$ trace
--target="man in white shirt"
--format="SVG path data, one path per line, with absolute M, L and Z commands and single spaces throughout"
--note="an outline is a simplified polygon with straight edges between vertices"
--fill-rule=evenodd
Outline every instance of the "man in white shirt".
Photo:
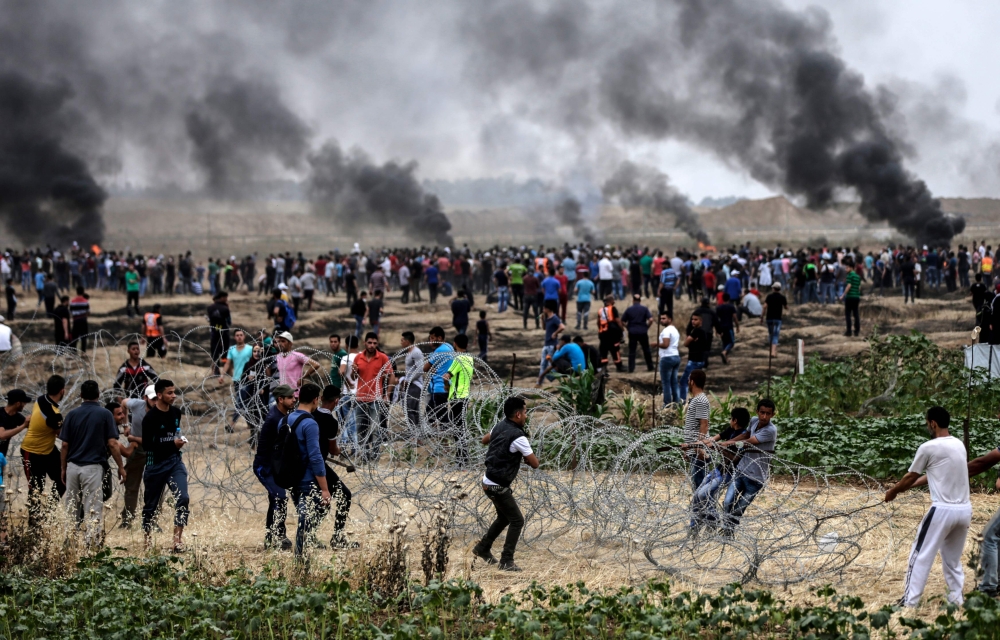
M 606 253 L 598 263 L 599 291 L 601 298 L 605 297 L 612 294 L 614 278 L 615 277 L 613 264 Z
M 680 362 L 679 345 L 680 338 L 678 329 L 672 323 L 672 316 L 668 313 L 660 313 L 661 330 L 657 341 L 659 366 L 664 406 L 674 403 L 680 404 L 682 402 L 677 374 Z
M 926 479 L 919 484 L 929 484 L 932 504 L 919 526 L 917 536 L 911 549 L 902 606 L 915 607 L 919 604 L 935 556 L 940 552 L 945 580 L 949 590 L 948 601 L 957 605 L 963 604 L 964 573 L 962 563 L 962 555 L 972 515 L 967 468 L 967 454 L 963 443 L 949 433 L 950 414 L 943 408 L 935 406 L 928 410 L 926 417 L 928 430 L 933 437 L 919 447 L 908 472 L 899 482 L 886 492 L 885 501 L 890 502 L 900 493 L 917 484 L 922 474 L 926 472 Z

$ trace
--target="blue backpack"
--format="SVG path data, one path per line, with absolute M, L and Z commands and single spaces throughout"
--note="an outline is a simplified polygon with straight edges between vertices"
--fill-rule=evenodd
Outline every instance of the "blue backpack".
M 294 326 L 297 321 L 297 317 L 294 310 L 292 306 L 286 302 L 282 300 L 281 303 L 284 307 L 285 313 L 284 327 L 289 330 Z

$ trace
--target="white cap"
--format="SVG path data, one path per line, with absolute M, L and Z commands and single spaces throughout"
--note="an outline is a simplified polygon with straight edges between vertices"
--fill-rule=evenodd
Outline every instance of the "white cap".
M 772 288 L 776 290 L 781 290 L 782 288 L 782 286 L 780 282 L 775 282 L 772 284 Z
M 151 399 L 156 399 L 155 384 L 150 384 L 145 387 L 143 394 L 146 398 Z
M 4 316 L 0 315 L 0 322 L 4 322 L 5 320 Z
M 287 331 L 285 331 L 278 334 L 276 338 L 282 338 L 290 342 L 294 342 L 294 339 L 291 333 Z
M 287 284 L 283 283 L 280 283 L 277 287 L 278 289 L 283 290 L 287 290 L 288 288 Z
M 740 275 L 740 271 L 738 270 L 734 270 L 731 272 L 731 276 L 736 276 Z

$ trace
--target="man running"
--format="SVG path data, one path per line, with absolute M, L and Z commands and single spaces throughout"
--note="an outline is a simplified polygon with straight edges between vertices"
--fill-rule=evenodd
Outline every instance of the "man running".
M 962 564 L 962 556 L 972 515 L 968 477 L 967 454 L 962 441 L 949 434 L 950 414 L 942 407 L 936 406 L 929 409 L 926 415 L 927 429 L 932 438 L 920 446 L 908 471 L 899 482 L 887 491 L 884 501 L 891 502 L 899 494 L 908 489 L 925 473 L 931 496 L 931 506 L 919 525 L 918 536 L 912 545 L 901 606 L 915 607 L 919 604 L 935 557 L 940 552 L 943 573 L 949 592 L 947 598 L 950 603 L 960 606 L 963 602 L 964 570 Z
M 341 452 L 338 443 L 340 424 L 334 413 L 340 399 L 340 389 L 328 384 L 322 391 L 318 407 L 311 413 L 319 428 L 321 447 L 326 447 L 323 451 L 324 457 L 330 455 L 336 458 Z M 352 493 L 329 464 L 326 464 L 327 485 L 331 495 L 331 502 L 336 503 L 334 530 L 330 543 L 333 549 L 349 549 L 356 548 L 360 545 L 347 539 L 345 528 L 352 502 Z
M 286 490 L 277 485 L 272 473 L 272 457 L 279 423 L 294 410 L 296 401 L 294 396 L 295 390 L 290 385 L 279 385 L 271 392 L 275 400 L 261 426 L 258 437 L 257 448 L 253 463 L 253 472 L 268 494 L 268 509 L 266 515 L 265 549 L 273 549 L 290 550 L 293 545 L 286 534 L 287 496 Z
M 507 533 L 499 564 L 500 570 L 515 572 L 522 571 L 513 561 L 517 543 L 524 525 L 524 519 L 510 488 L 518 473 L 522 460 L 535 470 L 539 467 L 539 462 L 531 447 L 524 429 L 527 417 L 526 403 L 521 397 L 511 397 L 506 400 L 503 407 L 504 419 L 482 438 L 482 443 L 488 446 L 485 463 L 486 470 L 482 480 L 483 490 L 494 506 L 497 516 L 485 535 L 473 548 L 473 554 L 488 564 L 498 564 L 491 552 L 492 545 L 506 527 Z

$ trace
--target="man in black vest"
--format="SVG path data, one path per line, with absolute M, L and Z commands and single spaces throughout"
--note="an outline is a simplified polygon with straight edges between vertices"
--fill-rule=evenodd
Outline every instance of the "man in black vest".
M 525 401 L 519 397 L 511 397 L 505 401 L 503 409 L 505 419 L 497 424 L 481 441 L 489 447 L 485 461 L 486 471 L 482 481 L 485 494 L 492 501 L 497 512 L 497 517 L 483 538 L 473 549 L 473 554 L 488 564 L 496 564 L 497 560 L 491 553 L 492 544 L 507 527 L 507 534 L 499 564 L 500 570 L 517 572 L 521 570 L 513 561 L 516 545 L 524 524 L 524 518 L 512 494 L 510 487 L 518 473 L 522 460 L 536 470 L 540 464 L 532 450 L 524 430 L 527 414 Z

